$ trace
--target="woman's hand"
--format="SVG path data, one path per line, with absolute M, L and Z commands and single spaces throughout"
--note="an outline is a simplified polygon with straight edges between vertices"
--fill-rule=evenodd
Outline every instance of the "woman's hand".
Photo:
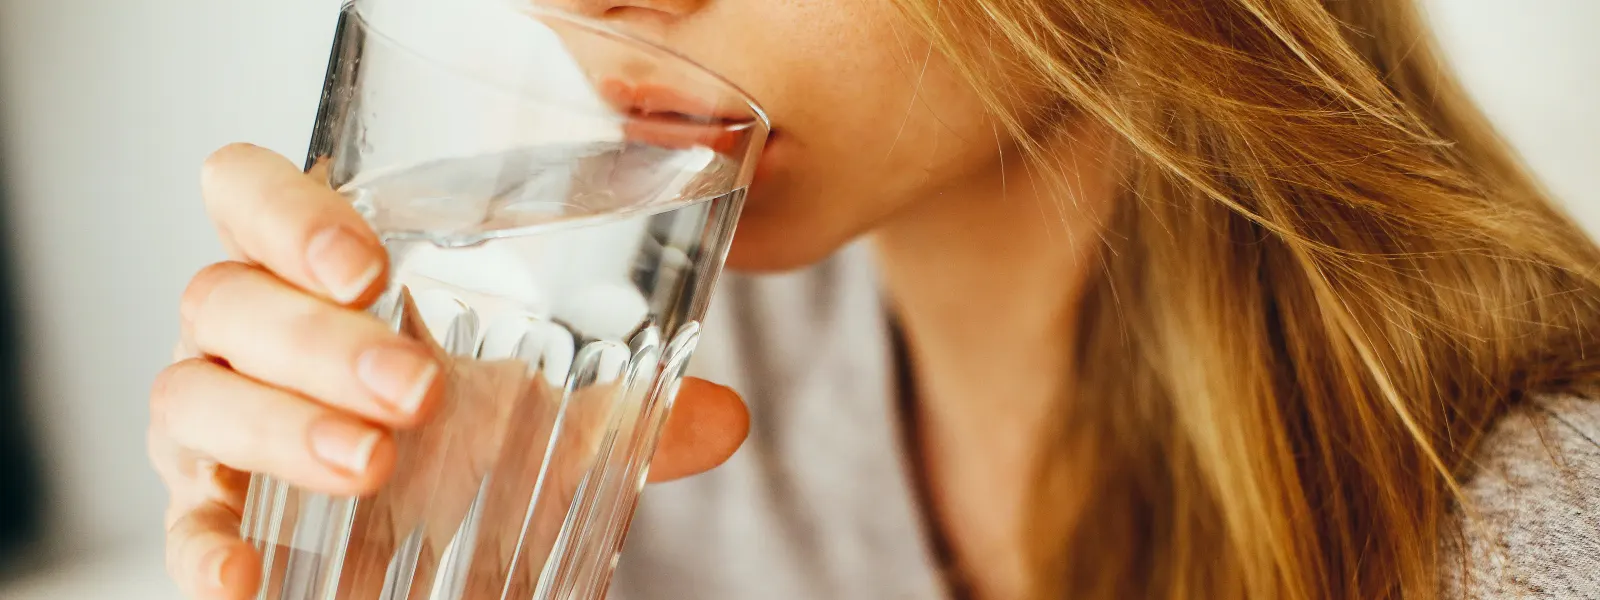
M 377 237 L 345 199 L 277 154 L 245 144 L 220 149 L 206 162 L 202 182 L 206 206 L 231 260 L 206 267 L 193 278 L 180 303 L 182 334 L 173 364 L 158 376 L 151 391 L 150 458 L 172 494 L 166 516 L 168 570 L 188 596 L 196 600 L 244 599 L 253 596 L 259 581 L 259 555 L 238 534 L 249 472 L 267 473 L 310 490 L 343 495 L 370 495 L 387 481 L 397 454 L 391 430 L 413 430 L 427 423 L 449 387 L 486 380 L 496 371 L 494 363 L 451 364 L 423 339 L 399 335 L 361 310 L 381 292 L 387 260 Z M 725 461 L 745 438 L 749 418 L 738 395 L 726 388 L 693 379 L 684 382 L 654 460 L 651 481 L 671 480 L 705 471 Z

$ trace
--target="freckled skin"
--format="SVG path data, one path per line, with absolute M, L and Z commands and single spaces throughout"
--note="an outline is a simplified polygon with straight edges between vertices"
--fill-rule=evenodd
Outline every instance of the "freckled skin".
M 669 0 L 651 8 L 606 8 L 605 19 L 653 38 L 726 76 L 763 103 L 777 131 L 769 151 L 769 170 L 752 190 L 729 261 L 735 269 L 769 270 L 799 267 L 822 258 L 917 201 L 988 178 L 998 171 L 1000 152 L 995 126 L 977 97 L 929 47 L 889 0 L 754 0 L 702 2 Z

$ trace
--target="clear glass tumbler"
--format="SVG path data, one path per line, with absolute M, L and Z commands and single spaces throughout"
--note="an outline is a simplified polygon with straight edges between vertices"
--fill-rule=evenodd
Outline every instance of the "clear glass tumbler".
M 311 493 L 259 474 L 252 480 L 242 532 L 264 555 L 264 581 L 259 600 L 460 600 L 593 599 L 604 594 L 664 421 L 690 355 L 768 129 L 766 118 L 749 97 L 718 76 L 671 52 L 584 19 L 511 0 L 354 0 L 343 8 L 307 166 L 353 202 L 383 239 L 390 255 L 389 286 L 370 311 L 398 331 L 431 344 L 443 360 L 444 399 L 421 428 L 397 432 L 398 455 L 393 478 L 373 496 L 350 498 Z

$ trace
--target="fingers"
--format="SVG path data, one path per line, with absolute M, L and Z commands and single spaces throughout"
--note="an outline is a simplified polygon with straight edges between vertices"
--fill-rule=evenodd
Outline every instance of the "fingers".
M 699 474 L 722 464 L 730 458 L 747 437 L 750 425 L 748 409 L 738 394 L 731 389 L 696 378 L 685 378 L 665 427 L 650 469 L 649 481 L 663 482 Z
M 158 474 L 169 489 L 169 507 L 165 524 L 170 528 L 175 519 L 202 503 L 219 503 L 237 512 L 242 512 L 249 479 L 248 474 L 225 467 L 191 450 L 181 447 L 166 433 L 164 424 L 153 422 L 147 441 L 149 457 Z
M 187 596 L 195 600 L 245 600 L 253 596 L 259 583 L 260 567 L 254 549 L 239 538 L 240 517 L 220 504 L 208 503 L 195 508 L 176 520 L 168 531 L 166 557 L 169 574 Z
M 267 269 L 300 288 L 342 304 L 352 304 L 371 299 L 378 292 L 376 285 L 388 265 L 378 238 L 346 199 L 300 170 L 286 158 L 264 149 L 246 144 L 234 144 L 221 149 L 207 159 L 202 176 L 202 190 L 208 210 L 224 238 L 224 244 L 237 254 L 235 258 L 264 265 Z
M 372 424 L 300 396 L 253 381 L 208 361 L 196 359 L 178 362 L 161 373 L 152 392 L 153 414 L 162 415 L 162 426 L 175 444 L 238 470 L 269 473 L 312 490 L 340 495 L 366 494 L 377 488 L 392 468 L 396 449 L 388 432 Z
M 200 272 L 185 292 L 181 311 L 195 348 L 202 354 L 223 358 L 237 372 L 379 422 L 400 426 L 416 425 L 425 407 L 438 397 L 440 367 L 430 349 L 421 342 L 402 337 L 371 316 L 306 295 L 259 268 L 239 263 L 219 263 Z

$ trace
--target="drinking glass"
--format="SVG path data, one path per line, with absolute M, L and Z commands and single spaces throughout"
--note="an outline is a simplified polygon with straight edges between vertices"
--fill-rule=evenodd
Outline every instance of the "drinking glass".
M 263 474 L 253 477 L 241 530 L 262 554 L 264 579 L 257 600 L 587 600 L 604 594 L 656 445 L 690 355 L 769 126 L 760 108 L 734 85 L 671 51 L 582 18 L 509 0 L 354 0 L 343 7 L 306 167 L 351 201 L 380 235 L 389 254 L 389 285 L 369 311 L 400 333 L 428 343 L 441 359 L 442 399 L 419 427 L 397 431 L 394 475 L 374 494 L 357 498 L 312 493 Z

